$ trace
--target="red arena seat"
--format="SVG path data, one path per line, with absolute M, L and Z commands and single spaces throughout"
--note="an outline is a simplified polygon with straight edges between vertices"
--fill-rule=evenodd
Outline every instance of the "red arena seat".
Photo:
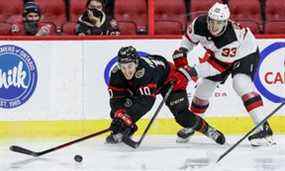
M 0 3 L 0 22 L 6 22 L 9 17 L 11 16 L 18 15 L 22 15 L 23 11 L 23 0 L 13 0 L 9 1 L 5 0 L 1 0 Z
M 186 13 L 186 9 L 185 5 L 184 0 L 177 0 L 173 1 L 167 0 L 159 0 L 154 2 L 155 6 L 154 8 L 155 12 L 155 20 L 158 21 L 162 20 L 163 22 L 160 23 L 164 23 L 164 27 L 167 27 L 167 23 L 164 22 L 166 20 L 170 21 L 168 24 L 172 23 L 176 25 L 174 27 L 178 25 L 180 25 L 175 22 L 176 21 L 182 25 L 183 31 L 186 26 L 186 19 L 187 21 Z M 182 30 L 180 29 L 177 31 L 179 32 Z M 169 27 L 173 27 L 171 26 L 169 25 Z
M 23 16 L 21 15 L 12 15 L 14 16 L 10 16 L 10 17 L 6 19 L 6 22 L 11 24 L 15 23 L 19 23 L 23 21 Z
M 266 20 L 272 22 L 270 21 L 274 21 L 285 20 L 285 4 L 284 0 L 266 0 Z
M 207 14 L 207 13 L 211 6 L 215 4 L 218 1 L 216 0 L 191 0 L 190 7 L 191 20 L 193 20 L 198 16 L 203 14 Z
M 265 27 L 265 33 L 268 34 L 285 34 L 285 20 L 281 21 L 278 21 L 266 22 Z
M 10 35 L 11 33 L 11 25 L 6 23 L 0 23 L 0 35 Z
M 183 33 L 183 24 L 177 21 L 166 21 L 158 20 L 160 21 L 155 21 L 155 34 L 160 35 L 182 35 Z
M 250 29 L 254 34 L 258 34 L 260 33 L 262 29 L 261 30 L 261 25 L 259 23 L 252 21 L 238 21 L 238 22 L 242 27 L 246 27 L 250 28 Z
M 134 22 L 126 21 L 117 21 L 121 36 L 122 35 L 136 35 L 136 28 L 137 28 L 135 23 Z
M 229 1 L 229 5 L 231 13 L 231 19 L 235 20 L 236 21 L 243 21 L 245 20 L 252 21 L 256 22 L 260 24 L 261 22 L 261 12 L 259 0 L 232 0 L 234 1 Z
M 63 34 L 66 35 L 75 35 L 76 33 L 76 27 L 77 23 L 75 22 L 66 22 L 68 23 L 64 23 L 62 27 Z
M 70 0 L 70 18 L 71 22 L 76 22 L 81 14 L 85 11 L 86 2 L 88 1 L 85 0 Z
M 137 30 L 146 30 L 147 22 L 147 8 L 146 1 L 144 0 L 116 0 L 115 3 L 114 16 L 117 21 L 130 21 L 135 22 L 137 26 Z
M 43 17 L 43 21 L 52 22 L 56 24 L 57 26 L 61 25 L 66 22 L 65 9 L 65 5 L 64 0 L 36 0 L 36 2 L 39 6 L 41 9 Z

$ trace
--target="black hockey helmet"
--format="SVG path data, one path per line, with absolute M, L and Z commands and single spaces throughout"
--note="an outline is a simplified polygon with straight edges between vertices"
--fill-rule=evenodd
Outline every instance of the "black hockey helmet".
M 26 17 L 26 15 L 32 12 L 37 13 L 40 17 L 41 15 L 41 10 L 38 5 L 34 2 L 28 2 L 24 4 L 23 17 Z
M 119 52 L 118 53 L 118 62 L 121 63 L 128 63 L 133 62 L 137 63 L 138 61 L 139 56 L 136 50 L 133 46 L 126 46 L 128 47 L 124 47 L 120 48 Z

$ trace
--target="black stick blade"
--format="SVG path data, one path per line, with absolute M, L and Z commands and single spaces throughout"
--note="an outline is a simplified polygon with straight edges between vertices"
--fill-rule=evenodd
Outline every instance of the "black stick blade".
M 22 147 L 13 145 L 11 147 L 10 145 L 10 150 L 14 152 L 16 152 L 28 155 L 36 157 L 38 156 L 37 153 Z
M 124 143 L 129 146 L 136 149 L 138 147 L 138 143 L 133 140 L 132 139 L 128 137 L 124 137 L 123 140 Z
M 219 157 L 216 162 L 217 163 L 225 156 L 223 155 Z

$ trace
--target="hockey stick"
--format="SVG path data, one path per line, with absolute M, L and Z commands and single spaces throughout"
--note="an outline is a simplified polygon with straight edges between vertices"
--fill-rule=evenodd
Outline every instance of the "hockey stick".
M 84 140 L 100 135 L 109 131 L 111 130 L 108 128 L 103 130 L 102 130 L 92 134 L 85 136 L 69 142 L 65 143 L 49 149 L 43 151 L 37 152 L 31 150 L 18 146 L 14 145 L 10 146 L 10 150 L 14 152 L 16 152 L 28 155 L 35 157 L 38 157 L 45 154 L 55 151 L 60 149 L 71 145 Z
M 221 160 L 229 153 L 238 145 L 248 136 L 260 126 L 265 122 L 273 115 L 281 108 L 283 107 L 285 103 L 283 103 L 281 104 L 266 117 L 258 124 L 253 128 L 245 135 L 237 142 L 221 155 L 216 162 L 217 163 Z
M 171 85 L 163 99 L 159 105 L 153 116 L 148 124 L 139 140 L 138 142 L 137 140 L 137 142 L 133 140 L 128 137 L 123 137 L 123 142 L 128 145 L 132 147 L 133 148 L 138 148 L 141 143 L 146 135 L 146 134 L 150 128 L 152 124 L 157 116 L 163 105 L 165 103 L 169 96 L 172 91 L 174 85 L 172 83 Z

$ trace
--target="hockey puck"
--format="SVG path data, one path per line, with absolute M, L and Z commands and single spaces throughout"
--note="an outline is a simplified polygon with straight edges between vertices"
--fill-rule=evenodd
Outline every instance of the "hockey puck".
M 76 162 L 81 162 L 83 159 L 81 155 L 76 155 L 75 154 L 74 159 Z

